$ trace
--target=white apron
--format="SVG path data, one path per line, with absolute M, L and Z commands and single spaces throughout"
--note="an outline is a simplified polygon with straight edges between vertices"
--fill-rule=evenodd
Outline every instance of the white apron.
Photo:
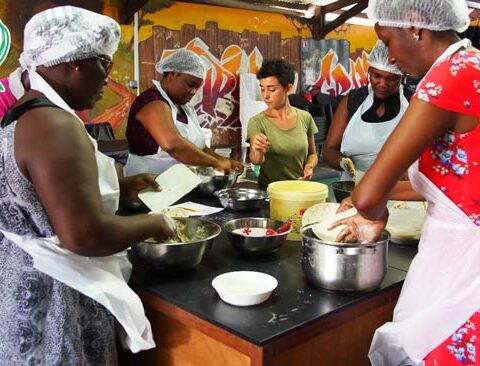
M 130 276 L 132 267 L 124 251 L 113 255 L 101 257 L 86 257 L 78 255 L 63 247 L 56 236 L 45 238 L 39 238 L 31 235 L 22 236 L 6 231 L 0 230 L 5 237 L 19 246 L 32 257 L 35 269 L 44 273 L 100 303 L 111 312 L 121 326 L 118 330 L 122 344 L 133 352 L 137 352 L 154 347 L 154 343 L 150 324 L 144 313 L 143 306 L 139 298 L 130 288 L 126 282 Z M 118 207 L 119 189 L 118 180 L 113 160 L 98 151 L 95 140 L 91 139 L 94 146 L 99 175 L 99 185 L 105 210 L 114 213 Z M 47 83 L 34 71 L 29 71 L 31 88 L 42 92 L 52 102 L 63 109 L 75 115 L 73 111 Z
M 173 120 L 177 129 L 181 136 L 188 140 L 202 150 L 206 147 L 205 140 L 205 136 L 199 124 L 195 110 L 191 106 L 187 105 L 181 106 L 188 118 L 188 124 L 177 121 L 177 108 L 163 89 L 158 81 L 152 79 L 152 82 L 169 105 L 171 110 Z M 128 176 L 141 173 L 160 174 L 171 166 L 180 163 L 172 157 L 159 146 L 157 153 L 152 155 L 140 156 L 130 153 L 124 171 L 125 176 Z
M 362 115 L 373 105 L 374 99 L 374 94 L 371 85 L 367 86 L 369 92 L 367 97 L 356 111 L 349 121 L 343 135 L 341 146 L 341 151 L 342 155 L 351 158 L 357 170 L 364 172 L 371 166 L 386 140 L 400 120 L 408 106 L 408 102 L 403 93 L 403 86 L 399 87 L 400 99 L 400 110 L 396 117 L 388 121 L 372 123 L 366 122 L 362 119 Z M 342 181 L 349 180 L 354 180 L 350 173 L 343 171 L 341 178 Z
M 480 228 L 426 177 L 418 169 L 418 161 L 409 170 L 410 180 L 414 189 L 425 197 L 428 202 L 428 208 L 418 252 L 411 264 L 398 302 L 394 312 L 393 321 L 385 324 L 376 331 L 368 356 L 373 366 L 422 365 L 425 357 L 470 318 L 480 307 Z M 451 46 L 437 61 L 438 62 L 448 57 L 461 47 L 468 47 L 468 42 L 461 41 Z

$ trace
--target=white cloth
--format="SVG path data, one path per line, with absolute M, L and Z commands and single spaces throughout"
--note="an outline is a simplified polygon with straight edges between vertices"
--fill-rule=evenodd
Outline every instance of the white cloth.
M 116 319 L 121 326 L 120 332 L 122 344 L 133 352 L 155 347 L 150 324 L 144 313 L 143 306 L 139 298 L 126 284 L 131 272 L 131 264 L 126 256 L 126 251 L 103 257 L 86 257 L 75 254 L 62 246 L 57 237 L 41 238 L 30 236 L 22 236 L 1 230 L 2 234 L 32 256 L 35 268 L 98 302 L 107 308 Z M 95 147 L 99 176 L 99 184 L 104 205 L 112 214 L 118 207 L 119 187 L 113 160 L 99 152 L 93 139 L 91 139 Z M 34 71 L 30 71 L 31 88 L 42 92 L 51 101 L 63 109 L 75 115 L 73 111 L 49 85 Z
M 9 76 L 8 78 L 10 90 L 17 100 L 21 98 L 24 95 L 25 91 L 24 87 L 22 83 L 21 78 L 22 71 L 21 67 L 19 67 L 13 71 Z
M 394 74 L 403 75 L 403 74 L 400 70 L 396 64 L 390 63 L 388 53 L 388 49 L 383 41 L 378 40 L 373 48 L 367 58 L 369 66 L 381 70 Z
M 415 190 L 425 197 L 428 203 L 427 213 L 419 246 L 419 252 L 412 262 L 399 299 L 394 312 L 393 322 L 386 323 L 376 331 L 370 350 L 369 356 L 373 366 L 386 366 L 407 365 L 420 366 L 424 364 L 422 360 L 436 347 L 455 331 L 480 308 L 480 276 L 478 276 L 478 264 L 480 260 L 480 229 L 449 199 L 426 177 L 418 171 L 418 161 L 409 170 L 410 181 Z M 447 59 L 461 48 L 469 47 L 471 43 L 468 39 L 464 39 L 449 46 L 435 62 L 432 66 Z
M 394 312 L 393 322 L 386 323 L 376 331 L 370 350 L 369 356 L 373 366 L 423 365 L 423 359 L 437 346 L 456 330 L 480 308 L 480 279 L 478 268 L 480 261 L 480 229 L 449 199 L 426 177 L 418 171 L 418 162 L 409 169 L 411 182 L 415 190 L 422 194 L 428 202 L 427 216 L 424 224 L 418 253 L 412 262 L 399 299 Z
M 377 155 L 388 137 L 399 122 L 408 106 L 408 101 L 404 96 L 402 86 L 399 90 L 400 98 L 400 109 L 398 114 L 393 119 L 383 122 L 370 123 L 363 120 L 362 115 L 373 105 L 374 99 L 374 93 L 370 84 L 368 88 L 369 93 L 367 97 L 357 110 L 349 121 L 343 135 L 340 152 L 345 156 L 351 158 L 357 170 L 364 172 L 372 165 Z M 340 180 L 353 180 L 353 177 L 347 172 L 343 172 Z
M 382 26 L 408 28 L 412 27 L 437 31 L 454 30 L 457 32 L 462 32 L 466 30 L 470 24 L 469 11 L 465 0 L 387 0 L 369 0 L 367 10 L 367 14 L 370 19 Z
M 81 8 L 72 6 L 60 6 L 58 7 L 50 8 L 34 15 L 27 23 L 24 30 L 24 38 L 23 51 L 20 56 L 19 61 L 23 68 L 34 68 L 39 65 L 50 66 L 74 60 L 80 60 L 102 55 L 112 57 L 118 46 L 120 38 L 120 25 L 110 17 Z
M 206 147 L 205 140 L 205 136 L 199 124 L 195 110 L 190 105 L 182 105 L 181 107 L 186 113 L 188 120 L 188 124 L 177 121 L 177 108 L 163 89 L 158 81 L 151 80 L 170 107 L 173 121 L 180 135 L 202 150 Z M 130 153 L 124 171 L 125 176 L 128 176 L 141 173 L 160 174 L 173 165 L 180 163 L 159 147 L 157 153 L 152 155 L 140 156 Z

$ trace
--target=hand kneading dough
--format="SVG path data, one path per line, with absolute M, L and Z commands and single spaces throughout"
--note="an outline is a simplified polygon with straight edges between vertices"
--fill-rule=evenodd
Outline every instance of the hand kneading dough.
M 357 214 L 357 210 L 354 208 L 352 208 L 347 210 L 329 217 L 326 219 L 313 226 L 312 229 L 314 233 L 319 239 L 330 242 L 335 242 L 337 237 L 345 226 L 346 225 L 341 225 L 331 230 L 327 230 L 333 223 L 337 221 Z

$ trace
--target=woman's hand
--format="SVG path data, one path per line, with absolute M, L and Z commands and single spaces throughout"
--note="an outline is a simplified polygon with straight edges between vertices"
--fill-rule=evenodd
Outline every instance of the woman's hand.
M 142 190 L 147 188 L 151 188 L 155 191 L 161 191 L 161 188 L 155 180 L 158 175 L 148 174 L 138 174 L 136 175 L 130 176 L 122 178 L 119 178 L 120 190 L 120 195 L 121 199 L 129 198 L 132 199 L 138 199 L 138 192 Z
M 230 164 L 233 170 L 238 174 L 242 174 L 244 170 L 244 166 L 241 162 L 231 159 L 230 160 Z
M 329 228 L 329 230 L 341 225 L 347 225 L 339 234 L 336 239 L 337 242 L 350 243 L 360 242 L 361 243 L 374 243 L 379 239 L 386 225 L 388 218 L 388 210 L 385 208 L 384 214 L 380 219 L 372 220 L 367 219 L 358 214 L 338 221 L 332 224 Z
M 313 175 L 313 169 L 314 169 L 313 165 L 309 164 L 306 164 L 304 167 L 304 169 L 303 176 L 298 178 L 298 180 L 311 180 L 311 179 Z
M 337 212 L 338 213 L 345 211 L 349 209 L 354 208 L 353 202 L 351 196 L 349 196 L 342 200 L 338 209 Z
M 155 240 L 159 242 L 163 242 L 168 239 L 172 238 L 176 233 L 176 229 L 177 229 L 175 220 L 167 216 L 163 215 L 153 214 L 158 220 L 157 233 L 153 236 Z
M 264 154 L 268 151 L 270 144 L 268 141 L 267 136 L 261 133 L 256 135 L 255 135 L 250 138 L 250 148 L 263 154 Z

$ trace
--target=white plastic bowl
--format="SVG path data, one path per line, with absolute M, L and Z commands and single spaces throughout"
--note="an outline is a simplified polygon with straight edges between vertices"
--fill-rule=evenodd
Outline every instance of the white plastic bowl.
M 212 281 L 212 285 L 219 295 L 222 300 L 230 304 L 238 306 L 248 306 L 262 303 L 268 299 L 273 291 L 278 285 L 278 281 L 272 276 L 264 273 L 251 271 L 237 271 L 225 273 L 216 277 Z

